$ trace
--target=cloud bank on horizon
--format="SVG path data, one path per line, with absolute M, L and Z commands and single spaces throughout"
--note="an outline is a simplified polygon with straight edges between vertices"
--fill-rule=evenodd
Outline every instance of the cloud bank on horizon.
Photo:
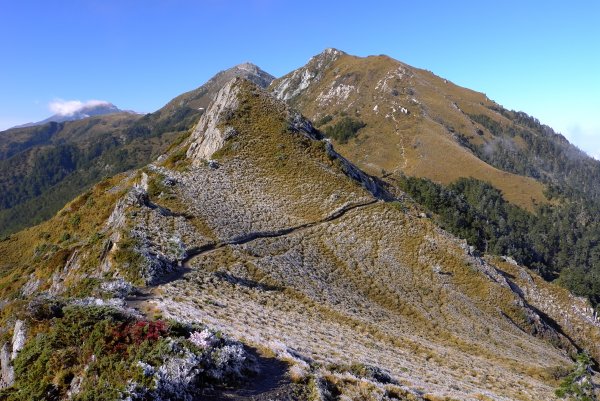
M 589 124 L 572 123 L 566 125 L 564 128 L 552 127 L 558 132 L 562 133 L 569 141 L 580 149 L 586 152 L 590 156 L 600 161 L 600 126 L 596 126 Z
M 71 116 L 85 109 L 94 107 L 103 106 L 113 106 L 110 102 L 99 100 L 90 100 L 83 102 L 79 100 L 69 100 L 55 99 L 47 105 L 50 111 L 57 115 L 64 116 Z

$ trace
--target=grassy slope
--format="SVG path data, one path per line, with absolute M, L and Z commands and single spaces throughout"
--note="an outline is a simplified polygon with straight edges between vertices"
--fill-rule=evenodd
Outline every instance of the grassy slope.
M 431 221 L 414 217 L 418 214 L 410 204 L 382 203 L 354 211 L 337 220 L 277 238 L 256 240 L 241 246 L 226 246 L 192 260 L 190 276 L 160 288 L 161 300 L 151 301 L 151 310 L 184 319 L 202 319 L 232 335 L 245 337 L 250 343 L 268 348 L 282 345 L 325 366 L 358 363 L 376 365 L 392 372 L 403 384 L 459 399 L 482 397 L 506 397 L 524 400 L 550 398 L 556 381 L 553 375 L 567 362 L 563 353 L 542 339 L 527 334 L 535 330 L 511 288 L 487 277 L 478 259 L 467 256 L 460 242 L 437 229 Z M 308 146 L 304 137 L 285 131 L 283 108 L 267 98 L 246 91 L 233 118 L 222 124 L 234 126 L 238 132 L 214 157 L 221 163 L 217 170 L 200 165 L 187 171 L 163 171 L 180 182 L 200 182 L 202 187 L 176 186 L 169 192 L 183 205 L 194 205 L 184 210 L 211 227 L 218 238 L 230 239 L 250 230 L 262 231 L 321 217 L 336 208 L 323 202 L 338 190 L 338 196 L 358 191 L 317 146 Z M 262 199 L 263 182 L 268 182 L 266 196 Z M 313 198 L 315 206 L 306 205 Z
M 333 125 L 343 113 L 358 118 L 368 125 L 359 132 L 358 137 L 347 144 L 338 144 L 339 151 L 366 171 L 381 175 L 383 169 L 387 172 L 401 171 L 405 174 L 426 177 L 447 184 L 461 177 L 472 177 L 490 182 L 502 191 L 508 200 L 531 211 L 534 203 L 545 202 L 544 186 L 533 179 L 501 171 L 480 160 L 469 150 L 459 144 L 455 134 L 461 133 L 475 143 L 483 141 L 476 132 L 477 128 L 461 110 L 490 114 L 486 106 L 495 104 L 482 94 L 459 87 L 438 77 L 427 71 L 416 69 L 385 56 L 374 56 L 365 58 L 343 55 L 325 68 L 323 76 L 290 102 L 310 118 L 316 121 L 326 115 L 334 115 Z M 335 87 L 341 84 L 351 87 L 347 97 L 335 94 Z M 277 88 L 289 75 L 273 82 L 270 88 Z M 402 113 L 401 108 L 407 109 L 409 114 Z M 490 136 L 489 132 L 484 132 L 484 136 Z
M 80 290 L 79 286 L 85 278 L 91 274 L 97 276 L 101 254 L 106 243 L 105 223 L 113 209 L 116 202 L 124 193 L 131 183 L 132 174 L 121 174 L 102 181 L 69 203 L 51 219 L 36 226 L 23 230 L 4 238 L 0 243 L 0 253 L 3 257 L 0 263 L 0 298 L 7 300 L 22 298 L 21 289 L 26 282 L 39 280 L 40 284 L 36 291 L 48 290 L 52 284 L 52 276 L 62 270 L 70 256 L 75 252 L 79 252 L 82 262 L 77 280 L 65 283 L 70 293 L 75 294 Z M 3 309 L 2 319 L 13 318 L 11 309 Z

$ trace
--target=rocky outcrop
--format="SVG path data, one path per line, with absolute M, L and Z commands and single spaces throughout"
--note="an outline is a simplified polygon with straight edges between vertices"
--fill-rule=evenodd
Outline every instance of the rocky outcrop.
M 21 289 L 21 293 L 24 297 L 28 297 L 34 294 L 38 289 L 43 282 L 44 281 L 36 277 L 35 273 L 31 273 L 29 277 L 29 280 L 25 283 Z
M 568 290 L 550 284 L 534 273 L 519 265 L 511 258 L 503 257 L 503 261 L 499 260 L 495 263 L 506 274 L 511 276 L 510 282 L 520 293 L 525 302 L 547 321 L 580 347 L 590 353 L 596 360 L 600 360 L 600 322 L 594 310 L 587 299 L 570 294 Z
M 124 226 L 126 219 L 125 211 L 132 206 L 139 206 L 147 204 L 148 200 L 147 188 L 143 189 L 143 179 L 141 184 L 135 185 L 132 188 L 126 195 L 117 202 L 113 211 L 107 220 L 105 226 L 105 230 L 117 231 Z
M 18 354 L 25 345 L 26 337 L 25 323 L 21 320 L 17 320 L 14 326 L 12 340 L 9 347 L 9 343 L 5 343 L 0 350 L 0 389 L 11 386 L 14 382 L 15 377 L 14 373 L 14 369 L 11 362 L 16 358 Z
M 289 111 L 289 126 L 293 131 L 300 132 L 312 140 L 320 140 L 326 142 L 326 149 L 327 153 L 331 159 L 335 159 L 339 161 L 345 174 L 352 179 L 358 182 L 376 198 L 384 200 L 391 200 L 395 197 L 388 192 L 383 183 L 375 178 L 368 175 L 358 168 L 348 160 L 335 151 L 332 144 L 317 130 L 313 127 L 312 123 L 297 111 Z
M 198 164 L 210 159 L 213 153 L 220 149 L 226 140 L 236 134 L 232 127 L 222 127 L 222 115 L 233 112 L 238 107 L 238 97 L 239 89 L 236 83 L 239 79 L 235 79 L 228 82 L 218 93 L 206 112 L 204 113 L 191 136 L 192 142 L 187 152 L 188 158 L 192 159 L 193 164 Z
M 23 320 L 17 320 L 14 327 L 12 341 L 12 349 L 11 360 L 14 360 L 17 356 L 20 350 L 24 347 L 26 338 L 25 331 L 25 326 Z
M 232 74 L 248 80 L 252 82 L 262 88 L 267 88 L 274 79 L 274 77 L 261 69 L 256 65 L 252 63 L 246 62 L 233 67 L 233 71 Z
M 368 191 L 374 196 L 379 199 L 390 201 L 394 199 L 394 197 L 385 187 L 382 181 L 365 173 L 345 158 L 336 152 L 330 142 L 327 142 L 327 151 L 330 156 L 340 161 L 343 170 L 348 177 L 360 183 Z
M 8 343 L 5 343 L 0 350 L 0 389 L 5 388 L 11 386 L 14 382 L 14 369 L 12 365 L 11 359 L 11 355 Z
M 149 172 L 141 174 L 141 180 L 121 199 L 117 203 L 105 226 L 106 231 L 110 233 L 110 238 L 105 245 L 105 254 L 102 258 L 102 272 L 110 272 L 114 267 L 115 279 L 101 283 L 101 290 L 114 296 L 122 298 L 132 291 L 131 283 L 123 279 L 123 275 L 133 280 L 135 276 L 148 285 L 155 285 L 166 275 L 176 272 L 187 255 L 187 247 L 192 246 L 198 242 L 204 243 L 204 238 L 187 219 L 186 213 L 176 213 L 150 200 L 147 190 L 150 179 L 159 181 L 159 184 L 174 191 L 180 185 L 177 178 L 167 175 L 168 171 L 154 166 L 149 166 Z M 129 266 L 115 265 L 114 256 L 118 250 L 126 250 L 135 261 Z M 156 201 L 160 202 L 160 198 L 165 194 L 159 194 Z M 123 271 L 129 269 L 129 276 Z
M 332 63 L 345 54 L 344 52 L 332 48 L 328 48 L 318 55 L 310 59 L 307 65 L 275 81 L 272 87 L 272 90 L 276 97 L 285 101 L 289 101 L 300 94 L 313 83 L 318 82 L 321 78 L 323 73 L 328 65 Z
M 198 165 L 209 162 L 212 155 L 224 145 L 227 140 L 238 134 L 233 127 L 225 125 L 228 117 L 235 113 L 239 105 L 240 87 L 242 79 L 236 78 L 225 85 L 203 116 L 192 134 L 190 147 L 187 152 L 187 156 L 192 159 L 193 164 Z M 327 154 L 332 160 L 336 159 L 340 162 L 342 169 L 347 176 L 358 182 L 373 195 L 380 199 L 390 200 L 394 197 L 384 188 L 383 183 L 364 173 L 334 150 L 332 145 L 318 130 L 313 127 L 312 123 L 298 112 L 292 109 L 286 108 L 289 131 L 300 133 L 312 140 L 319 141 L 325 141 Z M 329 58 L 340 56 L 338 51 L 325 52 Z M 256 87 L 256 92 L 262 92 L 257 96 L 270 96 L 265 92 Z
M 50 295 L 55 296 L 63 293 L 66 289 L 65 282 L 69 276 L 73 277 L 79 274 L 81 266 L 79 259 L 79 251 L 75 250 L 69 257 L 63 268 L 54 272 L 52 276 L 52 281 L 51 286 L 48 292 Z

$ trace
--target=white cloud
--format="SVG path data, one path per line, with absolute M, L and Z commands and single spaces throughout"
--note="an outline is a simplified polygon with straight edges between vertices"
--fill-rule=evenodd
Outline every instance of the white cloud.
M 566 127 L 562 132 L 569 140 L 571 142 L 591 156 L 599 160 L 600 160 L 600 126 L 596 126 L 593 124 L 588 124 L 572 123 L 567 125 Z
M 110 103 L 105 101 L 97 100 L 89 100 L 84 102 L 77 100 L 67 100 L 57 99 L 51 102 L 50 102 L 48 106 L 51 111 L 55 114 L 63 116 L 70 116 L 87 107 L 91 107 L 105 105 L 110 105 Z

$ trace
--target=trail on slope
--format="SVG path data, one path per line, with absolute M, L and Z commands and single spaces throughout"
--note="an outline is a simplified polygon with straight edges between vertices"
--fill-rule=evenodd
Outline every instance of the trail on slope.
M 323 219 L 317 221 L 273 231 L 252 232 L 224 241 L 216 243 L 212 243 L 188 250 L 188 255 L 183 261 L 184 268 L 188 268 L 190 261 L 199 256 L 229 245 L 240 245 L 264 238 L 276 238 L 303 230 L 338 219 L 350 211 L 356 209 L 369 206 L 379 201 L 375 199 L 369 202 L 351 205 L 342 208 Z
M 234 388 L 217 387 L 210 392 L 204 395 L 201 399 L 207 401 L 299 401 L 301 395 L 297 384 L 292 383 L 287 375 L 288 367 L 287 363 L 275 358 L 263 356 L 254 349 L 250 348 L 249 351 L 256 359 L 259 372 L 256 376 L 250 377 L 248 381 Z
M 268 238 L 276 238 L 308 229 L 323 224 L 334 221 L 340 218 L 350 211 L 370 206 L 378 202 L 378 199 L 374 199 L 368 202 L 354 204 L 343 207 L 324 218 L 316 221 L 272 231 L 266 231 L 252 232 L 219 242 L 214 242 L 187 250 L 187 256 L 182 261 L 182 266 L 171 273 L 163 276 L 157 284 L 140 289 L 137 293 L 127 298 L 126 302 L 129 307 L 140 310 L 144 306 L 146 302 L 152 299 L 156 296 L 155 290 L 161 286 L 180 279 L 188 272 L 192 270 L 190 266 L 191 261 L 200 256 L 205 255 L 227 246 L 234 245 L 242 245 L 259 239 Z
M 299 401 L 302 396 L 298 394 L 298 386 L 292 382 L 287 375 L 288 366 L 285 362 L 272 358 L 268 358 L 259 354 L 255 350 L 251 350 L 257 361 L 259 373 L 248 381 L 236 388 L 215 388 L 213 392 L 202 397 L 203 400 L 218 401 L 269 401 L 273 400 L 286 401 Z M 163 285 L 182 278 L 186 272 L 191 271 L 190 264 L 194 258 L 207 254 L 229 245 L 240 245 L 264 238 L 275 238 L 298 232 L 339 219 L 347 213 L 353 210 L 367 207 L 378 202 L 377 198 L 372 201 L 345 206 L 322 219 L 308 223 L 273 231 L 252 232 L 227 240 L 208 244 L 188 250 L 188 255 L 182 262 L 182 267 L 170 274 L 163 277 L 159 284 L 143 289 L 136 294 L 125 299 L 127 306 L 142 311 L 147 302 L 157 297 L 156 289 Z

